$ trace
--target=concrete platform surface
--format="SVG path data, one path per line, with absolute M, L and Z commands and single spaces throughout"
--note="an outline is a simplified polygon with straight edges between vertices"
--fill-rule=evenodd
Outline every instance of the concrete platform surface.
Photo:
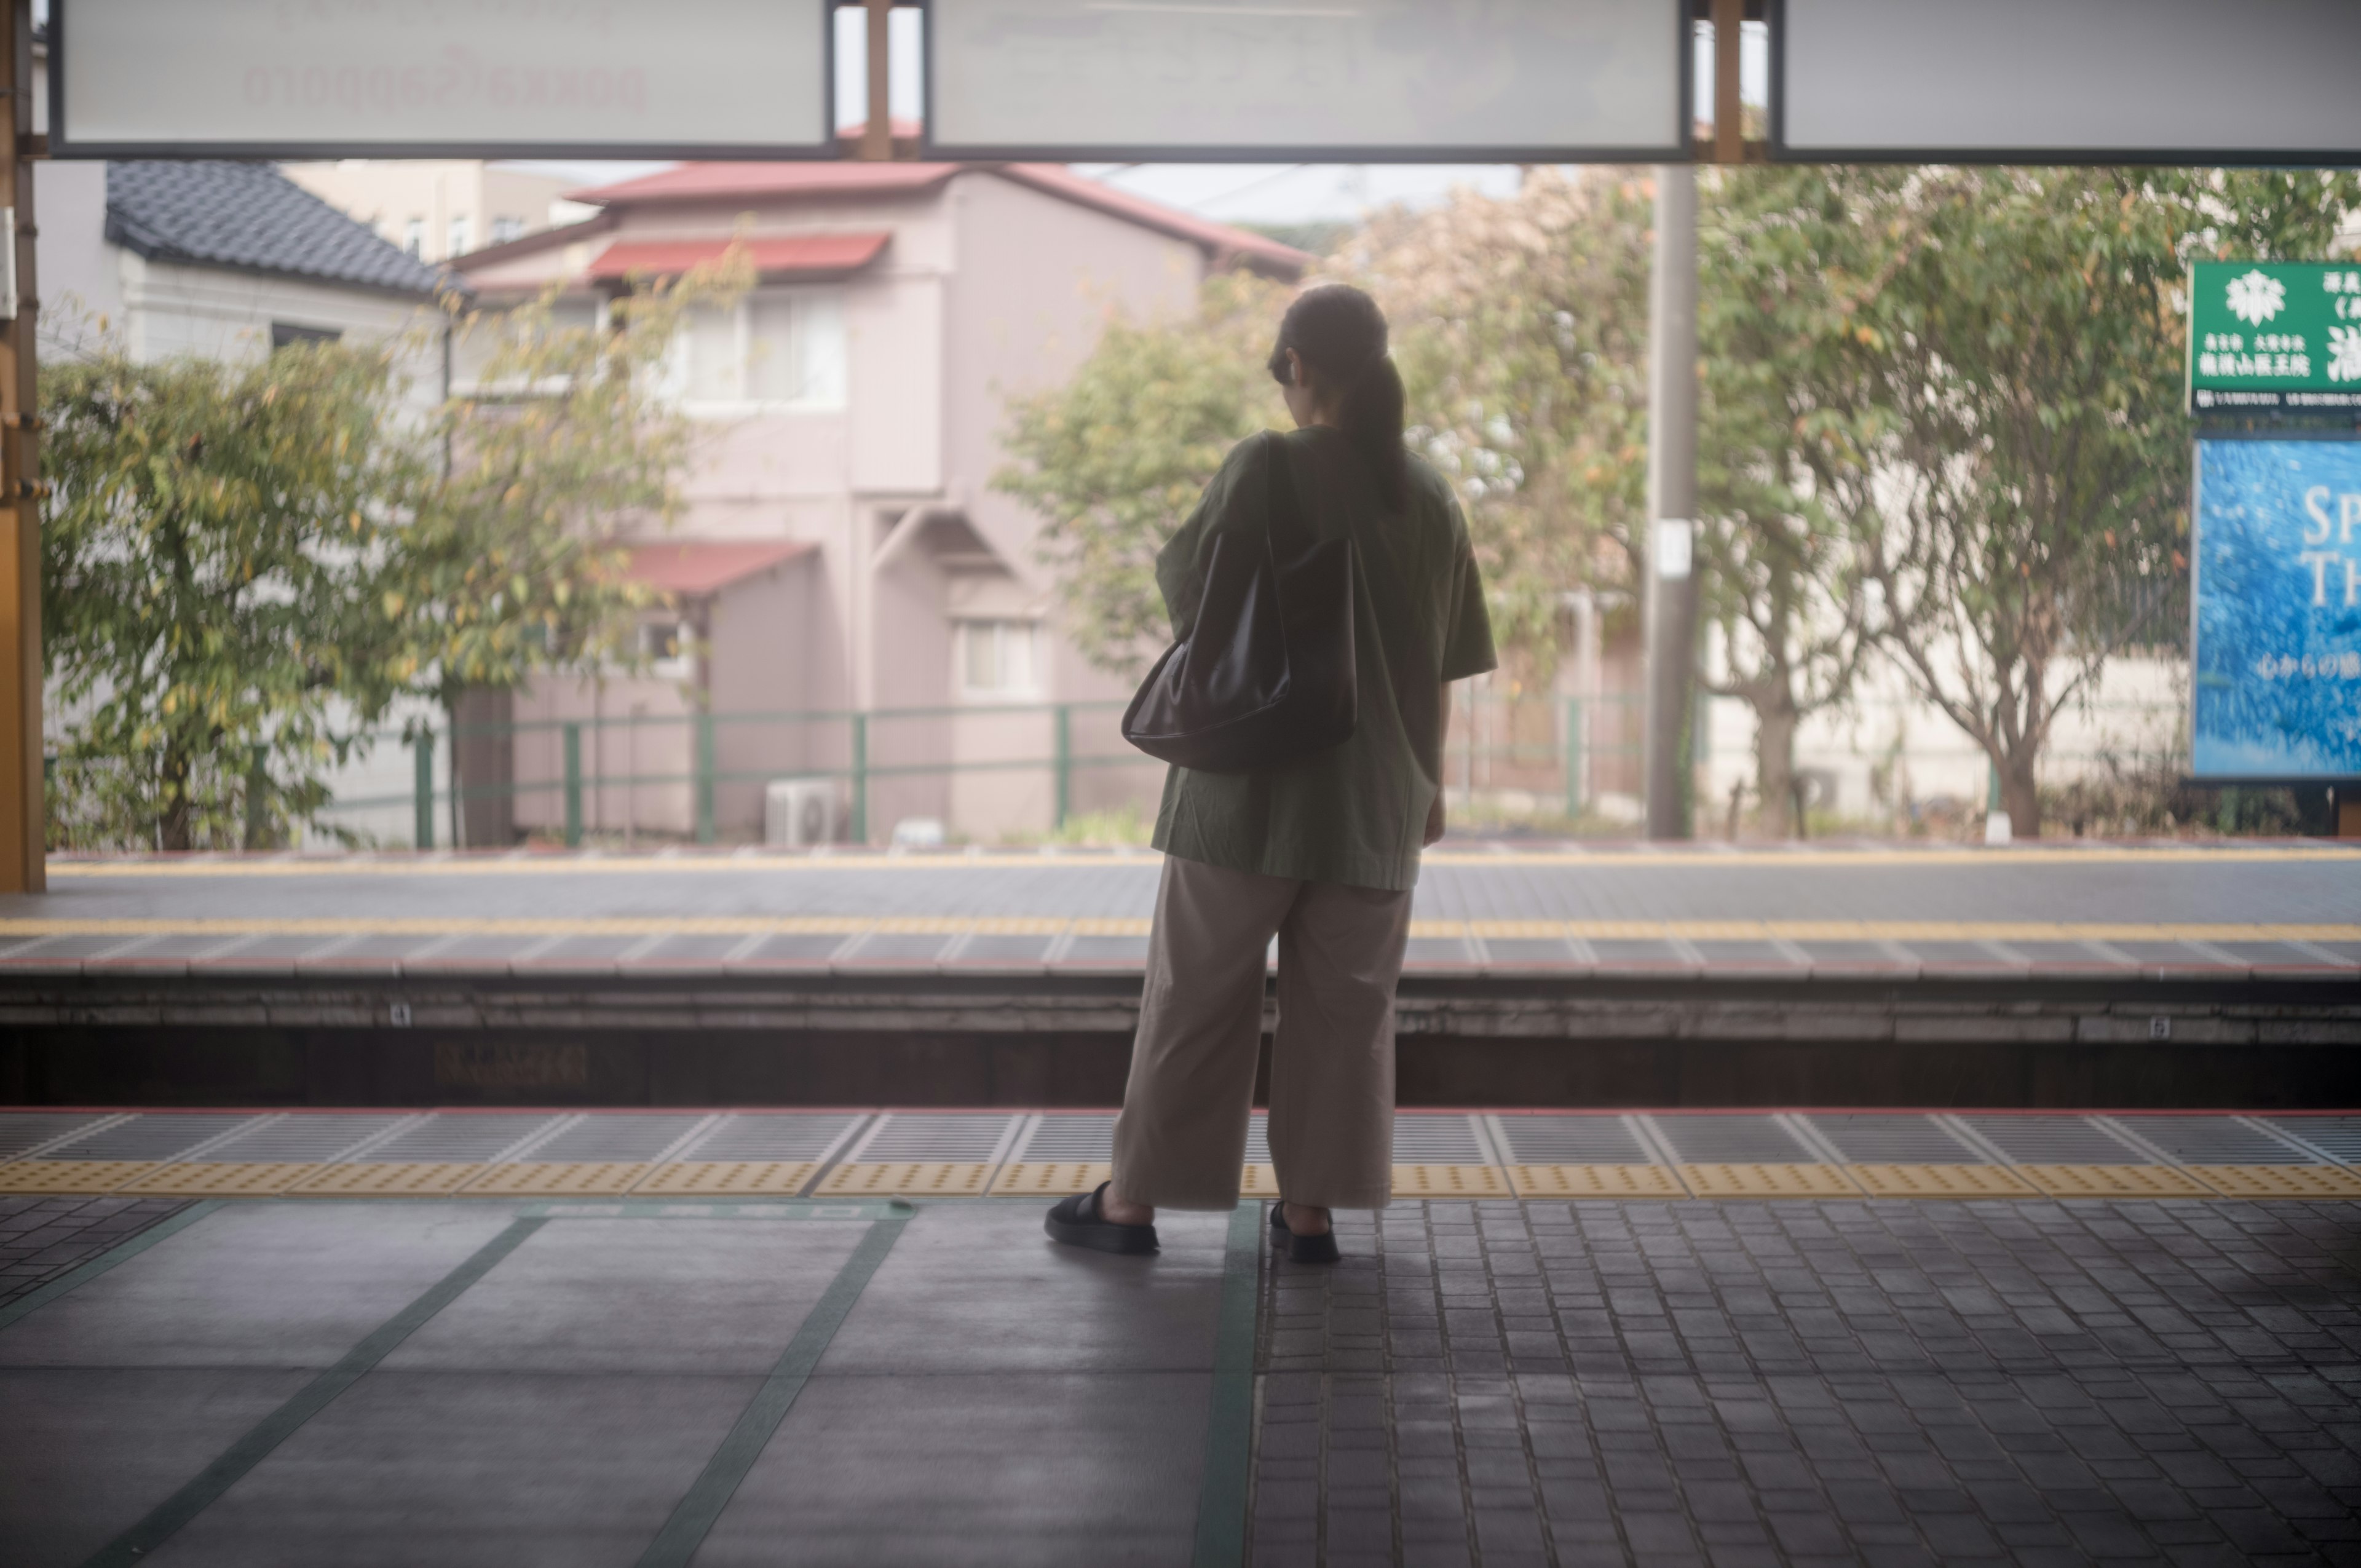
M 582 974 L 913 969 L 989 972 L 1136 970 L 1143 961 L 1159 858 L 1138 852 L 800 853 L 748 850 L 732 853 L 162 858 L 51 861 L 49 894 L 0 897 L 0 972 Z M 2004 849 L 1449 846 L 1430 854 L 1415 903 L 1411 971 L 1701 971 L 1791 975 L 2189 972 L 2350 978 L 2361 970 L 2361 849 L 2320 845 L 2036 847 Z
M 205 1199 L 132 1210 L 108 1200 L 0 1197 L 0 1232 L 55 1250 L 82 1232 L 107 1242 L 0 1308 L 0 1562 L 15 1564 L 858 1564 L 2340 1562 L 2361 1550 L 2361 1204 L 2026 1195 L 2015 1200 L 1419 1198 L 1340 1223 L 1343 1264 L 1304 1268 L 1266 1254 L 1262 1209 L 1160 1216 L 1161 1255 L 1126 1259 L 1053 1247 L 1038 1231 L 1046 1200 Z
M 1054 1247 L 1040 1233 L 1045 1204 L 1105 1170 L 1106 1113 L 70 1113 L 0 1112 L 0 1172 L 99 1187 L 0 1194 L 0 1563 L 1880 1563 L 2356 1561 L 2361 1557 L 2361 1127 L 2357 1114 L 1947 1114 L 1838 1113 L 1401 1114 L 1392 1208 L 1339 1216 L 1340 1266 L 1306 1269 L 1266 1253 L 1266 1206 L 1159 1216 L 1161 1255 L 1126 1259 Z M 435 1175 L 377 1187 L 273 1176 L 268 1195 L 211 1195 L 186 1172 L 264 1167 Z

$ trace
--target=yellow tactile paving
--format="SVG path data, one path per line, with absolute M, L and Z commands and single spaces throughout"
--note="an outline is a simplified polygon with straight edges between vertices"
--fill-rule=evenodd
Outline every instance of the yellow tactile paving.
M 1681 1179 L 1697 1196 L 1703 1198 L 1820 1198 L 1861 1196 L 1861 1191 L 1837 1165 L 1810 1163 L 1734 1163 L 1730 1164 L 1682 1164 L 1678 1168 Z
M 1262 1199 L 1275 1199 L 1281 1196 L 1279 1187 L 1274 1167 L 1268 1164 L 1249 1164 L 1243 1168 L 1241 1191 L 1242 1197 Z
M 118 1190 L 126 1194 L 193 1196 L 244 1196 L 263 1197 L 279 1195 L 323 1167 L 308 1162 L 181 1162 L 162 1167 Z
M 535 1196 L 615 1195 L 632 1190 L 651 1168 L 645 1162 L 553 1162 L 522 1161 L 494 1165 L 460 1190 L 467 1196 L 505 1195 Z
M 1420 1163 L 1393 1165 L 1390 1191 L 1395 1198 L 1507 1197 L 1511 1195 L 1504 1172 L 1491 1166 Z
M 1064 1195 L 1093 1190 L 1102 1182 L 1111 1180 L 1112 1168 L 1109 1162 L 1018 1162 L 1003 1167 L 990 1190 L 993 1196 Z
M 1671 1169 L 1653 1164 L 1558 1164 L 1510 1166 L 1508 1172 L 1511 1186 L 1519 1196 L 1550 1198 L 1685 1197 L 1688 1196 Z
M 2061 1197 L 2213 1197 L 2213 1190 L 2176 1168 L 2150 1165 L 2032 1164 L 2015 1167 L 2017 1174 L 2048 1195 Z
M 817 1168 L 817 1161 L 682 1161 L 655 1167 L 633 1190 L 635 1195 L 790 1195 L 799 1194 Z
M 1987 1164 L 1915 1164 L 1872 1163 L 1845 1165 L 1844 1171 L 1874 1197 L 1948 1199 L 2032 1196 L 2035 1190 L 2005 1167 Z
M 156 1168 L 159 1162 L 97 1160 L 35 1160 L 14 1161 L 0 1167 L 0 1192 L 30 1193 L 103 1193 L 115 1190 L 132 1179 Z
M 2244 1199 L 2295 1198 L 2361 1198 L 2361 1173 L 2337 1166 L 2315 1165 L 2228 1166 L 2201 1165 L 2187 1168 L 2190 1173 L 2227 1196 Z
M 818 1190 L 815 1196 L 887 1195 L 953 1197 L 981 1196 L 986 1190 L 996 1167 L 983 1162 L 866 1162 L 843 1164 L 829 1172 Z
M 488 1167 L 477 1162 L 375 1162 L 324 1166 L 287 1190 L 290 1196 L 435 1196 L 452 1194 L 484 1172 Z

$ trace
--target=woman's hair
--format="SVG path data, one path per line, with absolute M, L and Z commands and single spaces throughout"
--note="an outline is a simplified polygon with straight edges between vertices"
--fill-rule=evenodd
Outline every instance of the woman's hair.
M 1388 326 L 1382 313 L 1367 293 L 1346 284 L 1326 284 L 1306 291 L 1295 299 L 1282 319 L 1268 367 L 1276 380 L 1290 383 L 1288 351 L 1294 350 L 1314 379 L 1341 395 L 1340 427 L 1367 460 L 1386 504 L 1393 509 L 1402 505 L 1408 487 L 1407 455 L 1404 445 L 1405 395 L 1402 381 L 1388 353 Z

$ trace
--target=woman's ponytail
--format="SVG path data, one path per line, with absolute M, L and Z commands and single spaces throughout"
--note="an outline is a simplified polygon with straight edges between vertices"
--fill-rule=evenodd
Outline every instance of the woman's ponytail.
M 1387 507 L 1399 510 L 1406 499 L 1409 479 L 1404 436 L 1406 397 L 1400 376 L 1388 354 L 1388 327 L 1382 313 L 1367 294 L 1346 284 L 1327 284 L 1307 291 L 1295 300 L 1284 316 L 1268 365 L 1275 379 L 1289 381 L 1288 351 L 1293 350 L 1320 382 L 1338 391 L 1341 429 L 1366 458 Z

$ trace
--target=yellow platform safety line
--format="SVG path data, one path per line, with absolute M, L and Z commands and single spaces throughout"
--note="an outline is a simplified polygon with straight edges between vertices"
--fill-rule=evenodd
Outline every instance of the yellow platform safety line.
M 1160 863 L 1161 855 L 1144 850 L 1089 857 L 1046 856 L 1027 851 L 1002 854 L 875 854 L 600 856 L 318 858 L 139 860 L 50 858 L 47 872 L 52 878 L 172 878 L 470 875 L 533 875 L 830 872 L 1065 871 Z M 2353 850 L 2302 846 L 2210 849 L 2122 847 L 2117 848 L 1905 849 L 1721 851 L 1538 850 L 1502 853 L 1440 850 L 1423 857 L 1429 866 L 1638 868 L 1718 871 L 1731 867 L 1807 871 L 1887 867 L 2296 862 L 2356 860 Z
M 35 1159 L 15 1161 L 0 1166 L 0 1192 L 33 1194 L 56 1193 L 92 1194 L 111 1192 L 158 1167 L 160 1162 L 131 1160 L 55 1160 Z
M 1858 1197 L 1863 1195 L 1838 1165 L 1819 1163 L 1684 1163 L 1677 1168 L 1682 1180 L 1698 1198 L 1729 1198 L 1763 1199 Z
M 580 1161 L 559 1162 L 519 1161 L 493 1165 L 459 1190 L 464 1196 L 543 1196 L 619 1195 L 632 1190 L 651 1169 L 648 1162 Z
M 1254 1199 L 1277 1199 L 1281 1196 L 1274 1166 L 1268 1164 L 1248 1164 L 1243 1168 L 1241 1182 L 1241 1197 Z
M 297 1197 L 399 1197 L 451 1195 L 484 1172 L 486 1167 L 480 1162 L 370 1162 L 323 1166 L 310 1176 L 288 1188 L 286 1195 Z
M 1689 1196 L 1673 1171 L 1660 1165 L 1632 1163 L 1629 1164 L 1554 1164 L 1510 1166 L 1508 1172 L 1510 1185 L 1519 1196 L 1535 1198 L 1685 1198 Z
M 765 1196 L 793 1196 L 801 1192 L 818 1168 L 816 1160 L 783 1161 L 739 1160 L 735 1161 L 683 1161 L 657 1166 L 632 1190 L 634 1195 Z
M 1391 1195 L 1398 1199 L 1482 1197 L 1508 1197 L 1512 1195 L 1504 1172 L 1496 1167 L 1481 1165 L 1412 1163 L 1392 1165 Z
M 220 1162 L 181 1162 L 165 1165 L 117 1190 L 125 1195 L 162 1195 L 197 1197 L 276 1197 L 325 1167 L 311 1162 L 224 1161 Z
M 1857 1163 L 1844 1166 L 1845 1173 L 1874 1197 L 1925 1199 L 2023 1198 L 2036 1195 L 2036 1190 L 2004 1166 L 1986 1164 L 1934 1164 Z
M 170 936 L 215 938 L 243 936 L 608 938 L 894 935 L 1016 935 L 1139 938 L 1150 934 L 1151 921 L 1142 917 L 1091 917 L 1070 920 L 1025 916 L 385 916 L 0 917 L 0 938 Z M 1413 920 L 1410 934 L 1416 938 L 1772 941 L 2241 941 L 2361 942 L 2361 923 L 2184 923 L 1927 920 Z
M 2212 1197 L 2214 1190 L 2177 1168 L 2151 1165 L 2026 1164 L 2014 1168 L 2016 1173 L 2047 1194 L 2056 1197 Z
M 817 1189 L 816 1196 L 975 1197 L 984 1194 L 996 1168 L 987 1162 L 851 1162 L 834 1168 Z
M 2328 1165 L 2283 1165 L 2252 1166 L 2196 1165 L 2186 1168 L 2189 1172 L 2228 1197 L 2242 1199 L 2338 1199 L 2361 1197 L 2361 1172 Z
M 1112 1178 L 1111 1162 L 1036 1161 L 1012 1163 L 1001 1168 L 990 1189 L 991 1196 L 1060 1196 L 1091 1191 Z

